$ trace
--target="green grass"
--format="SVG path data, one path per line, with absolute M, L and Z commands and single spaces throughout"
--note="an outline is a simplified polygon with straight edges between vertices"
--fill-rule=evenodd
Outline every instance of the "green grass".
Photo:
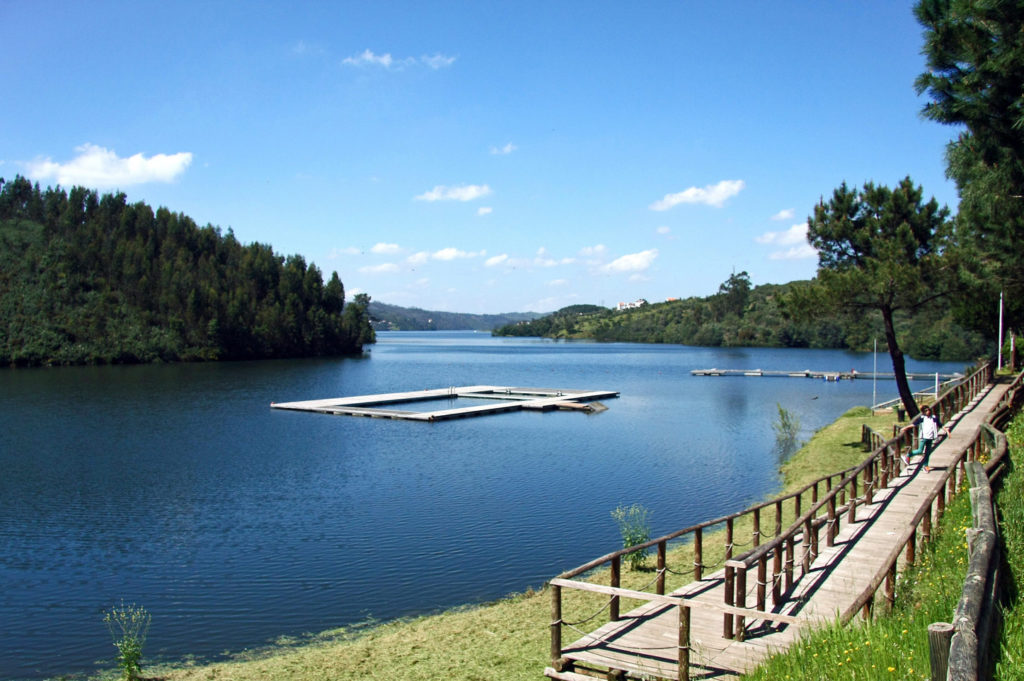
M 510 596 L 493 603 L 464 607 L 433 615 L 334 630 L 299 640 L 282 640 L 263 649 L 241 653 L 222 663 L 184 662 L 143 668 L 144 675 L 174 681 L 276 679 L 283 681 L 381 679 L 408 681 L 422 679 L 536 681 L 549 661 L 550 593 L 545 589 Z M 883 626 L 880 620 L 868 626 L 823 632 L 808 649 L 806 660 L 787 662 L 781 657 L 772 661 L 774 671 L 757 678 L 888 678 L 919 678 L 927 673 L 927 644 L 923 633 L 930 621 L 948 620 L 953 607 L 943 600 L 923 599 L 921 587 L 958 597 L 963 577 L 963 547 L 964 501 L 952 504 L 943 521 L 954 530 L 938 530 L 933 550 L 924 552 L 920 575 L 901 581 L 898 599 L 904 618 Z M 795 490 L 815 478 L 856 465 L 866 456 L 860 447 L 861 424 L 867 423 L 880 433 L 891 433 L 893 415 L 871 416 L 867 409 L 855 409 L 821 430 L 783 466 L 784 490 Z M 565 619 L 570 620 L 596 611 L 604 600 L 596 595 L 563 590 Z M 670 575 L 668 589 L 688 583 L 692 554 L 689 543 L 669 551 L 669 567 L 679 574 Z M 623 571 L 623 587 L 651 589 L 651 570 Z M 704 538 L 705 564 L 715 564 L 722 556 L 721 541 L 710 535 Z M 749 537 L 750 523 L 737 524 L 736 535 Z M 598 572 L 592 579 L 608 584 L 607 574 Z M 602 622 L 594 621 L 582 626 L 590 630 Z M 571 641 L 574 633 L 565 631 L 564 641 Z M 1022 627 L 1017 625 L 1018 651 Z M 623 612 L 633 605 L 623 601 Z M 1024 531 L 1024 518 L 1016 525 Z M 112 670 L 102 678 L 115 678 Z

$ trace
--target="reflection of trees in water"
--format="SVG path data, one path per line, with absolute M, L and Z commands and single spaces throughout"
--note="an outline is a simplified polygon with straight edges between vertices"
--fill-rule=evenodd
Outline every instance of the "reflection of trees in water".
M 798 438 L 800 429 L 800 421 L 798 416 L 777 403 L 778 415 L 778 420 L 771 425 L 776 435 L 775 450 L 780 462 L 785 460 L 799 449 L 801 443 Z

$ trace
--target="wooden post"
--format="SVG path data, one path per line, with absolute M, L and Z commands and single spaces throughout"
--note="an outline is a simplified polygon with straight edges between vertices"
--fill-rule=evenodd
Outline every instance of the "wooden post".
M 868 599 L 864 604 L 862 610 L 862 618 L 866 621 L 870 621 L 872 617 L 872 613 L 875 594 L 873 592 Z
M 932 681 L 944 681 L 947 677 L 950 645 L 954 630 L 953 624 L 938 622 L 928 625 L 928 635 L 931 676 Z
M 689 681 L 690 677 L 689 673 L 690 659 L 690 608 L 681 603 L 679 607 L 678 640 L 678 677 L 679 681 Z
M 930 542 L 931 538 L 931 515 L 930 510 L 922 519 L 921 534 L 922 532 L 922 541 L 926 544 Z
M 611 566 L 610 585 L 615 588 L 620 587 L 621 556 L 616 556 L 611 559 Z M 609 617 L 611 621 L 618 621 L 620 614 L 619 609 L 620 601 L 619 596 L 612 596 L 610 601 L 609 612 Z
M 753 521 L 752 544 L 755 548 L 760 545 L 760 508 L 758 508 L 753 510 Z
M 702 578 L 703 569 L 702 550 L 702 528 L 696 528 L 694 535 L 694 577 L 695 581 L 700 581 Z
M 772 584 L 772 590 L 773 606 L 778 606 L 781 601 L 781 596 L 780 581 L 783 571 L 783 558 L 784 544 L 781 543 L 776 545 L 773 551 Z
M 657 569 L 658 573 L 657 580 L 657 594 L 664 595 L 665 591 L 665 584 L 667 541 L 660 541 L 657 546 Z
M 736 576 L 736 606 L 742 608 L 746 608 L 746 584 L 747 568 L 743 567 L 738 569 Z M 742 642 L 745 640 L 745 616 L 741 615 L 737 615 L 735 619 L 736 625 L 736 639 Z
M 811 560 L 811 551 L 812 533 L 813 521 L 809 518 L 804 521 L 803 541 L 802 544 L 803 551 L 802 564 L 802 575 L 805 575 L 809 572 Z
M 855 475 L 852 480 L 849 497 L 848 517 L 848 521 L 851 525 L 856 522 L 856 507 L 859 499 L 858 484 L 859 475 Z
M 895 560 L 890 567 L 886 577 L 885 586 L 885 594 L 887 605 L 887 612 L 892 614 L 895 604 L 895 588 L 897 573 L 897 566 Z
M 865 500 L 867 504 L 873 503 L 873 489 L 874 491 L 875 468 L 878 464 L 878 460 L 876 458 L 865 470 L 866 479 L 865 482 Z
M 735 604 L 734 593 L 735 585 L 734 581 L 735 569 L 731 566 L 726 566 L 724 578 L 724 601 L 726 606 L 731 606 Z M 733 615 L 725 612 L 723 622 L 723 637 L 726 639 L 733 639 L 734 635 L 733 630 Z
M 916 558 L 916 527 L 914 533 L 909 538 L 906 550 L 906 562 L 908 566 L 913 566 Z
M 551 630 L 550 655 L 553 665 L 561 656 L 561 635 L 562 613 L 561 590 L 561 586 L 551 585 L 551 622 L 550 626 Z
M 818 499 L 818 481 L 814 481 L 812 488 L 812 493 L 811 504 L 812 506 L 817 503 Z
M 767 570 L 767 556 L 763 555 L 758 561 L 758 566 L 756 592 L 756 606 L 758 610 L 764 611 L 766 602 Z
M 826 538 L 826 545 L 831 548 L 834 544 L 834 539 L 837 533 L 837 521 L 835 496 L 831 496 L 828 501 L 828 524 Z
M 732 517 L 726 520 L 726 537 L 725 560 L 731 559 L 733 555 L 734 533 L 734 521 Z
M 786 540 L 785 587 L 787 591 L 791 589 L 793 585 L 794 551 L 794 538 L 790 535 Z

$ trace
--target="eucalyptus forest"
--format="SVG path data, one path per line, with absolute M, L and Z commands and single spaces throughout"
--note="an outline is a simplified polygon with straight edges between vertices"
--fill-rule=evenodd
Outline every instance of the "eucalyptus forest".
M 190 217 L 161 207 L 155 211 L 143 202 L 128 204 L 124 193 L 100 194 L 82 187 L 44 189 L 19 176 L 7 183 L 0 177 L 0 364 L 19 366 L 274 358 L 354 354 L 375 339 L 367 311 L 369 297 L 362 293 L 346 304 L 344 287 L 336 271 L 325 283 L 322 272 L 299 255 L 281 256 L 262 243 L 241 244 L 229 228 L 226 234 L 212 226 L 199 227 Z

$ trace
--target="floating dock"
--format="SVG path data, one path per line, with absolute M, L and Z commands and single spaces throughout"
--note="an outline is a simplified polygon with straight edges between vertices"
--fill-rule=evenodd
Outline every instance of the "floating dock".
M 548 411 L 558 409 L 565 410 L 596 411 L 600 408 L 593 401 L 619 397 L 619 392 L 598 390 L 546 389 L 477 385 L 426 390 L 295 402 L 271 403 L 271 408 L 323 413 L 431 422 L 435 421 L 523 410 Z M 396 408 L 396 405 L 412 407 L 418 402 L 449 400 L 454 404 L 459 398 L 475 400 L 474 405 L 424 411 Z
M 728 376 L 791 377 L 808 378 L 829 381 L 864 379 L 895 380 L 894 373 L 846 371 L 784 370 L 740 369 L 697 369 L 690 371 L 693 376 Z M 907 380 L 932 380 L 936 377 L 936 373 L 921 373 L 907 372 Z M 938 373 L 938 379 L 943 382 L 962 379 L 963 375 L 958 373 L 952 374 Z

